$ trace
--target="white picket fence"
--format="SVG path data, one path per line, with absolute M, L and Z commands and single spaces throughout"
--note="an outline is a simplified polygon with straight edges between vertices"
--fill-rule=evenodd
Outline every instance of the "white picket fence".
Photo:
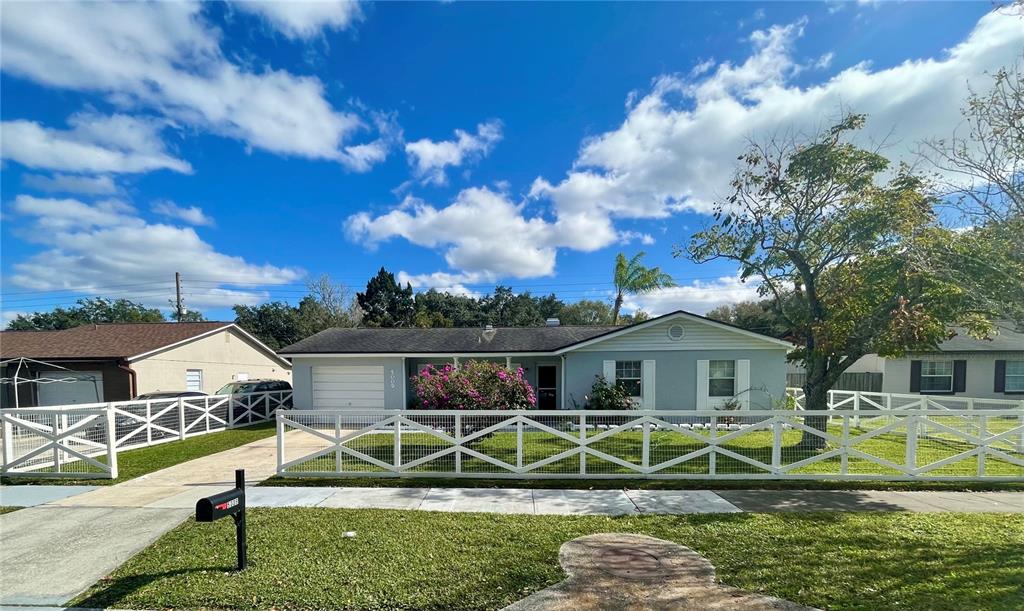
M 2 474 L 8 477 L 117 478 L 117 452 L 179 440 L 271 420 L 276 409 L 291 407 L 292 391 L 272 391 L 252 394 L 218 395 L 166 399 L 10 409 L 0 410 L 3 434 L 0 443 L 3 457 Z
M 1024 409 L 889 409 L 885 421 L 873 418 L 877 413 L 848 409 L 821 411 L 778 410 L 718 411 L 592 411 L 580 410 L 524 411 L 392 410 L 282 410 L 277 412 L 278 475 L 291 477 L 367 476 L 376 477 L 591 478 L 736 479 L 1004 480 L 1024 481 Z M 804 435 L 820 441 L 820 448 L 808 448 L 799 443 Z
M 944 410 L 1007 409 L 1017 409 L 1024 410 L 1024 400 L 1014 400 L 964 397 L 959 396 L 908 394 L 860 391 L 832 390 L 828 393 L 828 409 L 881 410 L 929 409 Z M 802 388 L 790 387 L 786 389 L 787 397 L 791 398 L 796 409 L 801 410 L 805 409 L 805 396 Z

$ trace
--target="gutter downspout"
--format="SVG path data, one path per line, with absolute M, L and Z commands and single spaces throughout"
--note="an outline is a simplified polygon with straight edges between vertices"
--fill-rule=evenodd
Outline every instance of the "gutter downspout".
M 130 395 L 129 399 L 134 398 L 137 394 L 137 372 L 129 365 L 127 361 L 122 361 L 117 364 L 118 368 L 128 373 L 130 385 Z

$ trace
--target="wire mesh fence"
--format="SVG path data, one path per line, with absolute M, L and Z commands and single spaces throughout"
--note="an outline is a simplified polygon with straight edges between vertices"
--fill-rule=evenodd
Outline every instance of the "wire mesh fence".
M 116 453 L 268 421 L 273 419 L 276 409 L 291 407 L 292 391 L 271 391 L 258 393 L 203 396 L 65 406 L 0 410 L 4 433 L 0 441 L 3 452 L 3 471 L 4 476 L 91 477 L 116 478 Z
M 283 410 L 278 412 L 278 474 L 285 476 L 394 476 L 552 478 L 878 479 L 1007 479 L 1024 481 L 1024 409 L 982 410 L 890 410 L 881 416 L 876 410 L 771 411 L 505 411 Z

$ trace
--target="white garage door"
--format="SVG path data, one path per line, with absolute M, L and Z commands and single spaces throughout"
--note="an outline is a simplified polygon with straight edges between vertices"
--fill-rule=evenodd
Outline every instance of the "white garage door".
M 102 371 L 88 372 L 54 371 L 39 374 L 38 379 L 49 379 L 55 381 L 46 383 L 37 383 L 39 406 L 49 406 L 103 402 L 103 382 Z
M 314 409 L 381 408 L 385 408 L 385 375 L 383 366 L 351 366 L 312 366 L 312 401 Z

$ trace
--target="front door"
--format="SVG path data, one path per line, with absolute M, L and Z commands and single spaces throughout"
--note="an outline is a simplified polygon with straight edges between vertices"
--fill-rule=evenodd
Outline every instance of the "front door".
M 554 365 L 539 365 L 537 369 L 537 376 L 538 381 L 537 386 L 538 408 L 542 410 L 550 410 L 557 409 L 557 367 Z

